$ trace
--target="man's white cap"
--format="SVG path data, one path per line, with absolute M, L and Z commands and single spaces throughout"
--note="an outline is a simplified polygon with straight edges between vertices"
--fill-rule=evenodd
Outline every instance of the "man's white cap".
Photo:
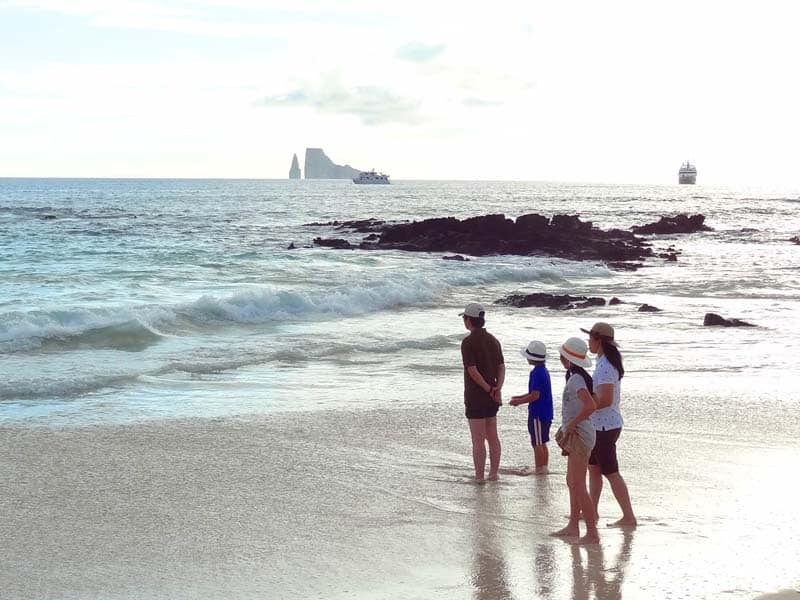
M 481 304 L 475 303 L 471 303 L 467 305 L 462 313 L 459 313 L 459 316 L 466 316 L 476 318 L 480 318 L 485 316 L 485 312 L 484 308 Z

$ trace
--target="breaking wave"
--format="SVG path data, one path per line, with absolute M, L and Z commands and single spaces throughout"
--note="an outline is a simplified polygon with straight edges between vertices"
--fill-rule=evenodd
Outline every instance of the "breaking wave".
M 79 348 L 102 348 L 133 352 L 144 350 L 167 336 L 190 334 L 234 324 L 239 325 L 316 320 L 338 317 L 352 317 L 379 311 L 411 306 L 429 306 L 439 303 L 449 291 L 463 286 L 488 285 L 506 282 L 539 282 L 547 284 L 564 282 L 567 268 L 574 276 L 576 269 L 583 275 L 609 276 L 603 266 L 579 264 L 567 267 L 555 264 L 536 267 L 521 265 L 483 265 L 467 263 L 457 265 L 432 267 L 427 273 L 405 274 L 385 274 L 377 278 L 328 286 L 281 289 L 273 286 L 260 286 L 221 296 L 206 294 L 186 304 L 77 308 L 23 312 L 18 311 L 0 314 L 0 352 L 17 352 L 43 349 L 64 351 Z

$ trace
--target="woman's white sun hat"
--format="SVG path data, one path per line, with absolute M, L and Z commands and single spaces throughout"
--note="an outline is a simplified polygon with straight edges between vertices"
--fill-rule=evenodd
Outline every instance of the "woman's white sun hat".
M 559 351 L 560 355 L 568 361 L 578 366 L 585 368 L 590 367 L 592 363 L 591 358 L 587 356 L 588 350 L 588 346 L 582 339 L 575 337 L 571 337 L 560 347 Z
M 540 362 L 545 361 L 546 355 L 546 348 L 544 343 L 535 339 L 529 343 L 527 347 L 522 349 L 520 352 L 523 357 L 529 360 Z

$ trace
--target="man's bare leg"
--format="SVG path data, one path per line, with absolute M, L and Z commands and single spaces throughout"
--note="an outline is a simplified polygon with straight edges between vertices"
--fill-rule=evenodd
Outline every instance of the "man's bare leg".
M 488 478 L 489 481 L 495 481 L 499 479 L 499 470 L 501 454 L 501 446 L 497 430 L 496 421 L 496 417 L 483 419 L 486 423 L 485 430 L 486 439 L 489 446 L 490 468 Z
M 475 473 L 475 482 L 485 482 L 484 478 L 486 458 L 486 449 L 485 445 L 486 437 L 486 423 L 487 419 L 468 419 L 472 442 L 472 450 Z

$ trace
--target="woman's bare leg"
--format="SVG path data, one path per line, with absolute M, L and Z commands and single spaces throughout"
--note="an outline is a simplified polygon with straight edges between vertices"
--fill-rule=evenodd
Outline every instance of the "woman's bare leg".
M 577 515 L 583 514 L 587 529 L 586 533 L 583 537 L 579 538 L 578 543 L 585 544 L 590 544 L 599 543 L 599 537 L 597 526 L 596 510 L 586 485 L 586 480 L 587 464 L 581 459 L 570 455 L 568 465 L 568 471 L 571 471 L 570 476 L 571 490 L 574 490 L 574 494 L 578 505 L 577 514 L 575 519 L 577 524 Z
M 575 469 L 575 460 L 570 456 L 568 460 L 566 481 L 568 486 L 570 505 L 570 512 L 568 524 L 563 528 L 549 535 L 559 537 L 577 537 L 579 533 L 578 521 L 581 513 L 581 506 L 579 498 L 573 485 L 573 476 Z
M 600 466 L 592 464 L 588 465 L 589 479 L 589 492 L 594 508 L 595 519 L 599 520 L 599 513 L 598 509 L 599 505 L 599 500 L 602 492 L 603 484 L 603 478 Z
M 475 480 L 478 482 L 484 482 L 484 478 L 486 458 L 486 449 L 485 445 L 486 437 L 486 423 L 487 419 L 468 419 L 472 442 L 472 450 L 475 473 Z
M 605 476 L 608 480 L 614 495 L 624 515 L 617 521 L 609 525 L 613 527 L 636 527 L 637 523 L 632 507 L 627 485 L 619 472 Z

